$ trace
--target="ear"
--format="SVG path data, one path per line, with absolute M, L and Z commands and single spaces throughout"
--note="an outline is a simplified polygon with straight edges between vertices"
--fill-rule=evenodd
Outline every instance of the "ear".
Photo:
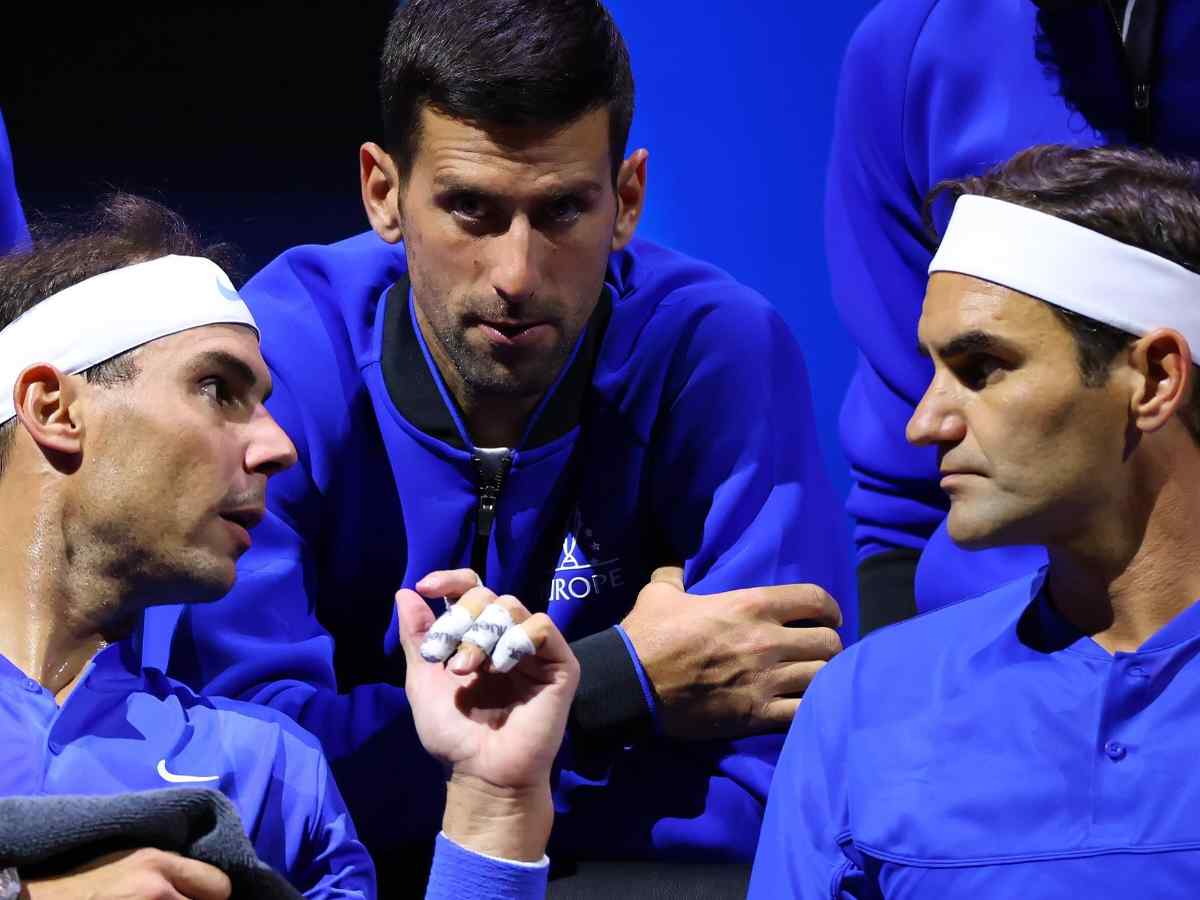
M 1179 332 L 1172 329 L 1161 328 L 1150 332 L 1135 342 L 1130 349 L 1130 364 L 1136 374 L 1138 386 L 1131 398 L 1131 412 L 1134 425 L 1144 433 L 1156 431 L 1163 427 L 1186 401 L 1192 388 L 1193 375 L 1192 358 L 1187 341 Z
M 401 185 L 397 166 L 391 156 L 377 144 L 369 142 L 362 145 L 359 152 L 361 196 L 366 213 L 373 229 L 381 238 L 389 243 L 396 243 L 404 237 L 399 207 Z
M 643 148 L 637 150 L 622 162 L 617 177 L 616 188 L 618 207 L 611 249 L 616 251 L 624 248 L 633 237 L 644 207 L 646 184 L 648 151 Z
M 50 364 L 38 363 L 28 367 L 21 372 L 14 386 L 14 405 L 19 421 L 37 445 L 44 450 L 62 456 L 77 456 L 82 450 L 83 436 L 82 405 L 80 401 L 79 378 L 66 375 Z

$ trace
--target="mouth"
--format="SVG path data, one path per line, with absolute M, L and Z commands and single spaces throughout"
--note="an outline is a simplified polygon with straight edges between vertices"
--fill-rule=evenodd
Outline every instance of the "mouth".
M 546 320 L 522 321 L 499 319 L 501 320 L 480 320 L 476 323 L 487 341 L 495 347 L 506 348 L 521 348 L 537 343 L 548 337 L 552 329 L 551 324 Z
M 949 490 L 964 481 L 965 479 L 973 477 L 985 477 L 980 472 L 972 470 L 945 470 L 940 472 L 941 477 L 940 484 L 943 490 Z
M 265 515 L 265 507 L 255 506 L 223 511 L 219 514 L 221 518 L 238 526 L 247 531 L 261 523 Z

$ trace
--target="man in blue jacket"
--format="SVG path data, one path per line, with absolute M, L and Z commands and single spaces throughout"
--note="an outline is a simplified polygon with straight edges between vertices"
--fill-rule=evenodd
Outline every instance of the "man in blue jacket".
M 56 801 L 62 795 L 118 795 L 178 785 L 208 787 L 228 795 L 259 858 L 309 897 L 374 897 L 374 874 L 316 740 L 282 713 L 249 704 L 200 696 L 142 663 L 137 627 L 146 608 L 167 599 L 200 602 L 219 598 L 234 583 L 236 559 L 251 545 L 250 532 L 263 517 L 266 480 L 296 461 L 294 446 L 263 406 L 272 382 L 259 350 L 257 324 L 224 273 L 174 214 L 148 200 L 120 194 L 109 201 L 96 228 L 0 259 L 0 646 L 0 796 L 26 798 L 25 842 L 40 852 L 60 835 L 37 836 L 39 800 Z M 544 889 L 547 867 L 543 853 L 553 813 L 548 780 L 577 678 L 577 663 L 550 619 L 472 585 L 455 609 L 468 622 L 491 605 L 504 610 L 507 663 L 480 673 L 483 659 L 448 670 L 423 662 L 417 652 L 435 617 L 412 591 L 399 595 L 399 638 L 410 659 L 408 683 L 421 739 L 448 770 L 447 799 L 429 897 L 459 896 L 467 883 L 476 897 L 532 896 Z M 59 897 L 229 897 L 230 879 L 209 864 L 147 849 L 91 859 L 79 852 L 66 872 L 41 865 L 20 887 L 0 855 L 0 896 L 50 900 Z
M 883 0 L 863 22 L 848 50 L 839 91 L 826 206 L 826 239 L 835 301 L 862 354 L 843 407 L 840 431 L 855 482 L 847 506 L 855 522 L 862 633 L 1035 569 L 1046 560 L 1042 548 L 1005 548 L 972 553 L 955 547 L 945 530 L 946 500 L 938 487 L 934 452 L 905 444 L 904 427 L 932 373 L 928 361 L 916 352 L 916 327 L 932 246 L 922 222 L 922 198 L 938 181 L 978 172 L 1033 144 L 1147 144 L 1169 153 L 1200 157 L 1200 120 L 1194 115 L 1200 47 L 1200 6 L 1179 0 Z M 944 227 L 949 209 L 942 203 L 933 208 L 936 225 Z
M 320 737 L 364 837 L 374 851 L 430 836 L 440 804 L 440 781 L 412 735 L 389 597 L 398 585 L 413 586 L 435 604 L 447 583 L 419 580 L 432 569 L 473 568 L 491 588 L 546 607 L 581 659 L 581 686 L 559 761 L 554 849 L 577 858 L 749 861 L 781 736 L 747 734 L 786 727 L 812 674 L 838 649 L 836 596 L 845 589 L 836 506 L 819 456 L 801 353 L 783 321 L 760 296 L 713 267 L 634 237 L 646 186 L 646 150 L 624 155 L 634 92 L 625 46 L 607 12 L 596 1 L 413 0 L 393 20 L 383 54 L 384 143 L 365 143 L 360 152 L 362 197 L 374 231 L 331 246 L 294 248 L 253 278 L 244 294 L 265 328 L 264 352 L 277 385 L 271 411 L 296 442 L 301 464 L 274 482 L 261 538 L 242 561 L 238 588 L 219 604 L 149 618 L 145 652 L 169 658 L 169 672 L 209 692 L 254 700 L 286 712 Z M 427 817 L 391 815 L 397 797 Z M 682 576 L 651 576 L 665 564 L 682 564 Z
M 1051 146 L 1026 150 L 985 176 L 947 183 L 954 212 L 934 260 L 919 326 L 919 343 L 935 372 L 908 425 L 909 440 L 936 451 L 952 539 L 970 550 L 1030 543 L 1048 547 L 1049 565 L 985 594 L 887 628 L 849 649 L 816 678 L 790 732 L 774 781 L 750 893 L 753 898 L 1065 897 L 1182 896 L 1200 878 L 1200 784 L 1193 761 L 1200 730 L 1200 538 L 1194 524 L 1200 512 L 1200 376 L 1191 351 L 1200 341 L 1200 164 L 1171 161 L 1149 151 Z

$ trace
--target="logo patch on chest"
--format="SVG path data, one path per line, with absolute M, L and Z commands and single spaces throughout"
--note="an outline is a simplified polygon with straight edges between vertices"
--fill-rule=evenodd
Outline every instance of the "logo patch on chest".
M 562 552 L 551 583 L 549 599 L 551 603 L 568 600 L 585 600 L 626 585 L 620 557 L 605 555 L 600 542 L 591 529 L 583 525 L 580 514 L 577 510 L 573 516 L 562 546 Z

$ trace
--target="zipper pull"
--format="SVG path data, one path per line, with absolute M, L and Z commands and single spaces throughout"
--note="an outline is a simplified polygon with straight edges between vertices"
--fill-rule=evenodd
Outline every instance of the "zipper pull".
M 471 559 L 471 566 L 481 579 L 486 579 L 487 549 L 495 518 L 496 506 L 512 464 L 512 451 L 508 448 L 475 448 L 471 459 L 476 471 L 477 493 L 476 530 Z
M 1149 108 L 1150 102 L 1150 89 L 1147 83 L 1143 82 L 1136 84 L 1134 91 L 1134 108 L 1140 112 L 1143 112 Z

